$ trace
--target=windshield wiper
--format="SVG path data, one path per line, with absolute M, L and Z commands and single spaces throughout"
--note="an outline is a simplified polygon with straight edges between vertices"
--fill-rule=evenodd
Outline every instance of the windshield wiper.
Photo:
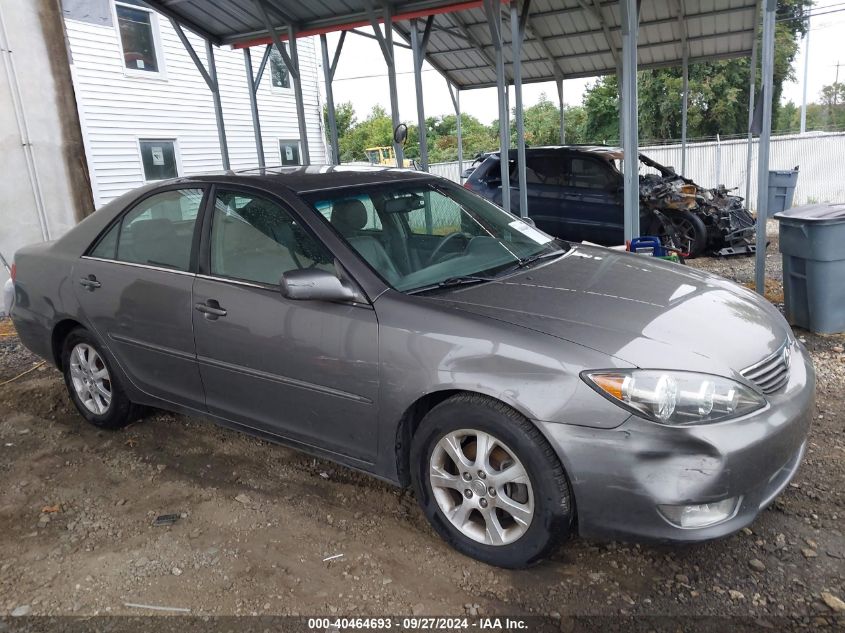
M 475 275 L 462 275 L 448 278 L 439 282 L 411 290 L 406 292 L 409 294 L 415 294 L 435 289 L 452 287 L 457 286 L 485 282 L 494 281 L 494 278 Z
M 566 248 L 544 253 L 542 252 L 519 259 L 514 266 L 512 266 L 510 270 L 514 270 L 523 268 L 535 262 L 542 260 L 561 256 L 567 252 Z

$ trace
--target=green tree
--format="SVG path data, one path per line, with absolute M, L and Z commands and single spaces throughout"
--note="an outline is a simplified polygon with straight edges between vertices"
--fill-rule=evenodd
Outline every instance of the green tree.
M 335 119 L 339 138 L 345 136 L 357 123 L 353 104 L 348 101 L 335 105 Z M 323 109 L 324 127 L 328 135 L 329 131 L 328 115 L 328 105 L 324 104 Z
M 688 137 L 708 137 L 744 133 L 747 125 L 749 58 L 739 58 L 728 60 L 694 64 L 689 67 Z M 646 140 L 678 139 L 681 134 L 682 71 L 679 67 L 638 72 L 639 127 L 640 138 Z M 792 65 L 806 27 L 805 13 L 811 4 L 811 0 L 778 0 L 773 93 L 774 105 L 773 120 L 779 122 L 778 105 L 784 83 L 794 78 Z M 608 76 L 600 79 L 587 89 L 583 102 L 588 115 L 584 131 L 588 142 L 619 141 L 619 113 L 618 84 L 616 76 Z M 761 78 L 757 73 L 758 91 Z

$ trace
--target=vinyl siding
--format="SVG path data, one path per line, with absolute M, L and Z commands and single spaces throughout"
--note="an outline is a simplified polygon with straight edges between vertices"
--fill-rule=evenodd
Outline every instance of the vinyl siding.
M 222 164 L 211 92 L 167 19 L 157 14 L 153 25 L 159 31 L 162 74 L 145 76 L 125 71 L 117 28 L 69 19 L 65 21 L 72 58 L 76 95 L 85 137 L 96 207 L 145 182 L 138 143 L 139 138 L 176 139 L 177 161 L 180 175 L 189 175 L 222 169 Z M 254 167 L 258 163 L 254 140 L 243 52 L 224 48 L 214 48 L 231 169 Z M 269 63 L 257 92 L 266 165 L 280 164 L 279 140 L 299 140 L 294 90 L 271 89 Z M 302 38 L 298 44 L 311 164 L 325 163 L 326 150 L 321 127 L 321 112 L 317 79 L 318 66 L 314 38 Z M 206 63 L 205 45 L 201 39 L 186 30 L 187 35 L 202 62 Z M 253 74 L 258 70 L 264 48 L 253 49 Z

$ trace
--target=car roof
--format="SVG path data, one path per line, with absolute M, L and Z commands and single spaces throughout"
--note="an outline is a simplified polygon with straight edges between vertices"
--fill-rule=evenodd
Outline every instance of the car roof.
M 162 186 L 174 184 L 185 184 L 201 182 L 217 182 L 231 184 L 261 184 L 267 186 L 281 186 L 297 194 L 356 186 L 382 184 L 394 182 L 428 180 L 436 177 L 428 173 L 412 170 L 386 167 L 354 166 L 311 165 L 309 166 L 280 166 L 211 172 L 188 177 L 183 177 L 157 182 Z
M 539 146 L 526 148 L 526 155 L 535 154 L 550 154 L 560 152 L 571 154 L 588 154 L 611 160 L 616 159 L 621 159 L 623 156 L 623 151 L 620 147 L 600 145 L 574 145 Z M 508 152 L 509 159 L 516 159 L 518 150 L 511 148 Z M 491 152 L 490 155 L 498 158 L 499 152 Z

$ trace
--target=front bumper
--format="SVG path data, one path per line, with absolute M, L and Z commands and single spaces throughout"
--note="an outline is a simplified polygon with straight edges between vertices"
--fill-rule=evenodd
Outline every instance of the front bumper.
M 565 466 L 573 489 L 580 535 L 591 538 L 688 542 L 717 538 L 734 532 L 749 524 L 791 481 L 803 457 L 814 400 L 815 373 L 803 347 L 795 342 L 789 381 L 783 390 L 769 397 L 769 403 L 764 409 L 742 418 L 714 424 L 682 427 L 664 426 L 633 416 L 614 429 L 599 429 L 549 422 L 539 423 Z M 712 503 L 733 497 L 741 497 L 736 513 L 719 523 L 702 528 L 680 528 L 667 521 L 658 511 L 657 506 Z

